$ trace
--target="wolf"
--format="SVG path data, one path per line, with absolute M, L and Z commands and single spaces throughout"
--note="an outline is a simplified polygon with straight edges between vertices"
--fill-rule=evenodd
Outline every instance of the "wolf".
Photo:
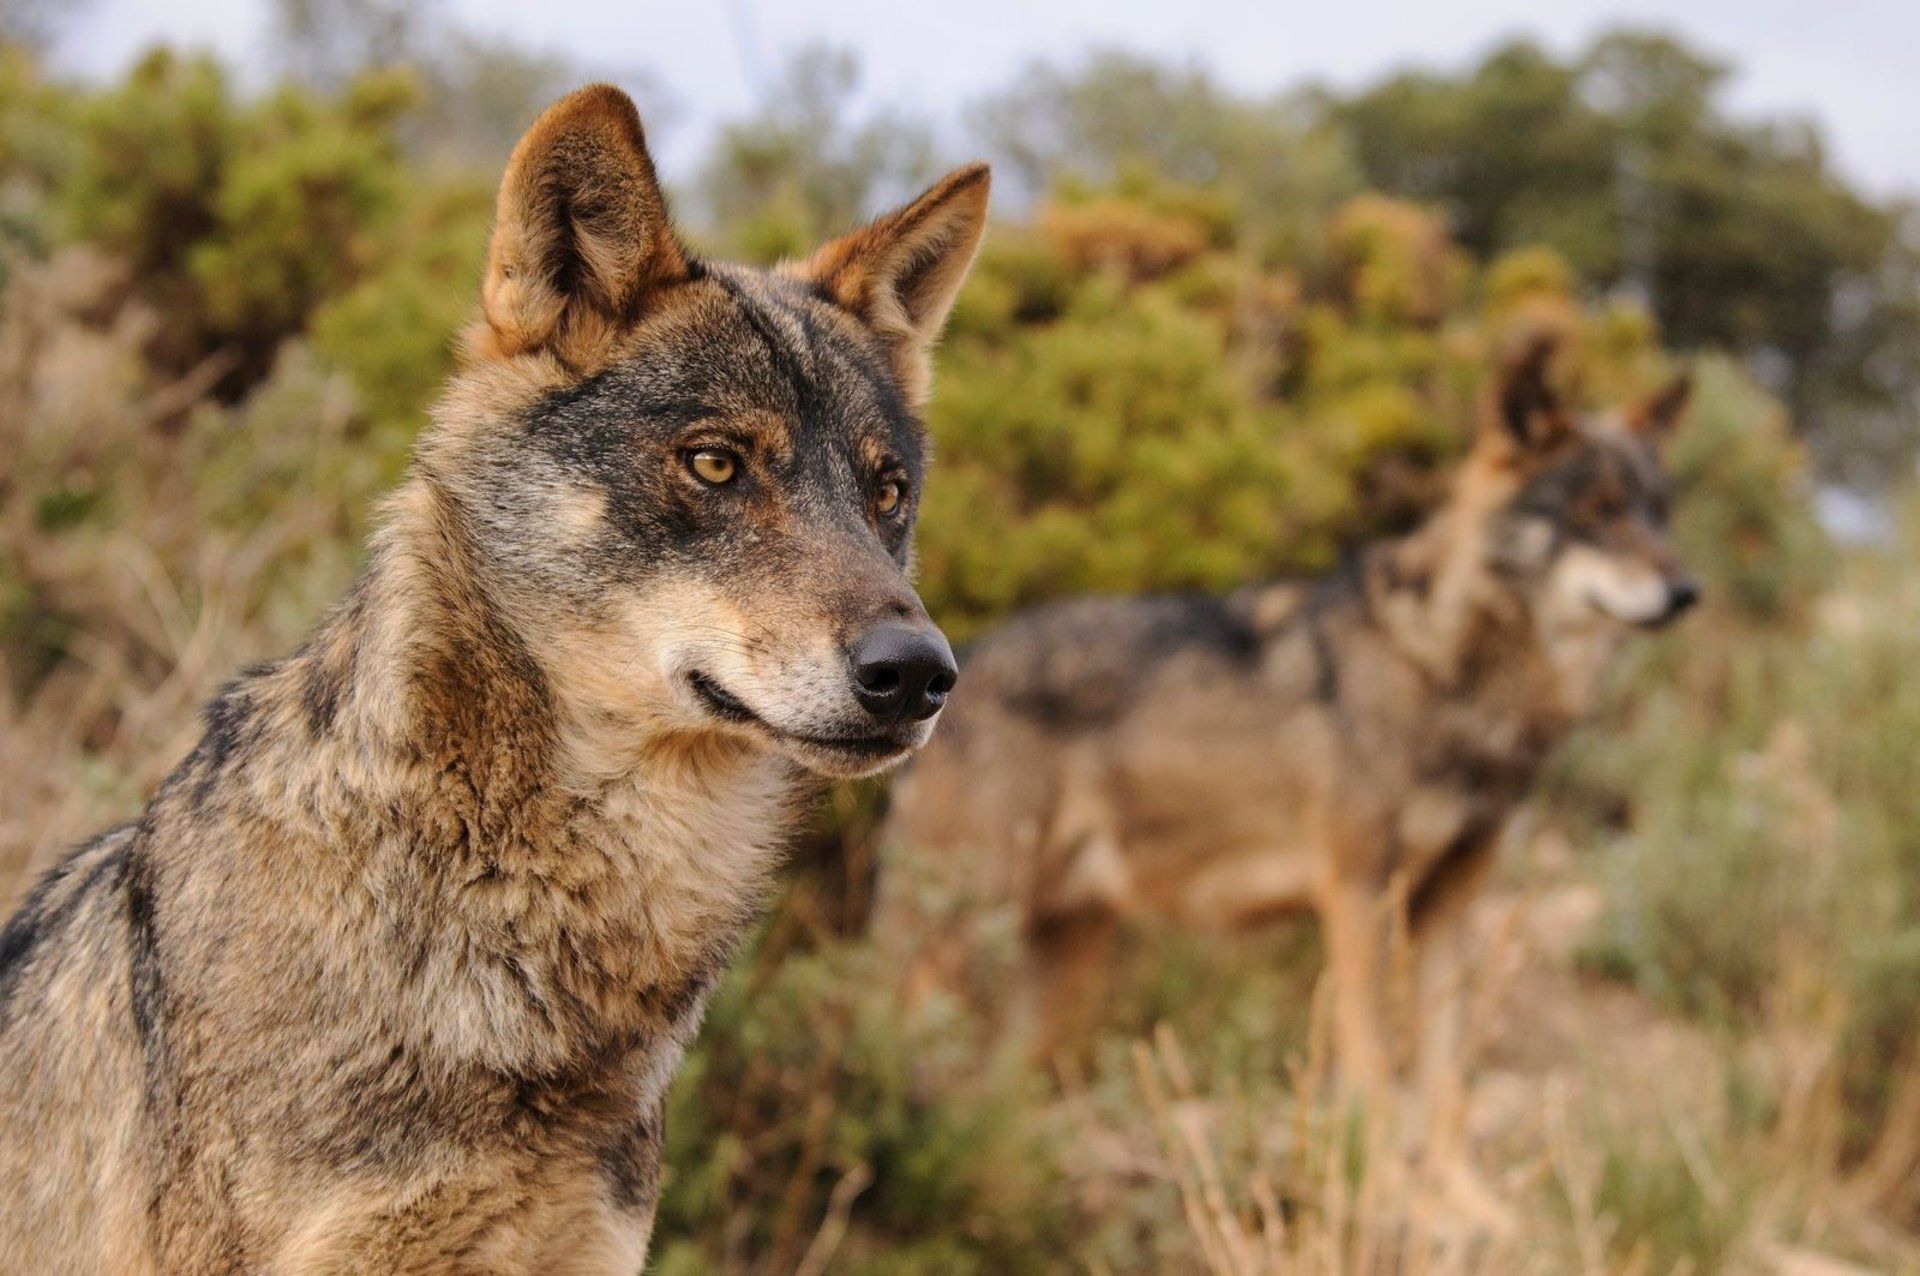
M 930 350 L 982 237 L 990 182 L 985 166 L 960 168 L 909 204 L 791 264 L 765 271 L 697 259 L 674 233 L 634 104 L 612 86 L 591 86 L 549 107 L 516 146 L 502 180 L 479 306 L 456 371 L 374 536 L 360 580 L 296 655 L 240 675 L 206 710 L 204 735 L 137 818 L 77 849 L 38 884 L 0 935 L 0 1244 L 8 1270 L 42 1273 L 638 1273 L 647 1252 L 661 1174 L 662 1096 L 731 951 L 760 906 L 794 818 L 825 778 L 874 774 L 925 743 L 956 675 L 952 654 L 910 586 L 910 542 L 923 479 Z
M 1671 487 L 1659 450 L 1688 399 L 1684 377 L 1624 412 L 1577 413 L 1550 383 L 1556 340 L 1530 339 L 1490 377 L 1474 439 L 1437 510 L 1407 535 L 1363 546 L 1332 576 L 1258 584 L 1224 596 L 1078 599 L 1021 615 L 980 641 L 964 658 L 965 680 L 939 736 L 896 785 L 880 839 L 883 874 L 874 926 L 879 943 L 897 951 L 912 987 L 966 985 L 970 954 L 925 921 L 934 910 L 1007 918 L 1019 940 L 1022 992 L 1010 1026 L 1043 1059 L 1071 1041 L 1100 990 L 1119 928 L 1139 919 L 1225 932 L 1298 911 L 1318 915 L 1328 962 L 1334 1051 L 1341 1077 L 1359 1095 L 1398 1097 L 1450 1073 L 1453 926 L 1544 760 L 1589 706 L 1607 662 L 1629 633 L 1674 621 L 1700 594 L 1667 535 Z M 1401 1006 L 1429 1012 L 1409 1032 Z

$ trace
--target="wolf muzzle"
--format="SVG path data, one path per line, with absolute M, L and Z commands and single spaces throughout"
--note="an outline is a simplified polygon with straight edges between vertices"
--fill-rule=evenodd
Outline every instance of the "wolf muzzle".
M 1699 603 L 1702 594 L 1701 586 L 1692 576 L 1683 574 L 1667 580 L 1666 607 L 1648 623 L 1648 628 L 1662 628 L 1671 624 Z

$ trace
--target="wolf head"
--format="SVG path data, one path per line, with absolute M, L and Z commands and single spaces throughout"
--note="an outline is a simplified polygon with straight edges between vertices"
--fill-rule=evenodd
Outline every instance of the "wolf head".
M 502 182 L 477 321 L 466 337 L 466 359 L 421 450 L 421 463 L 459 505 L 493 596 L 539 661 L 562 713 L 617 755 L 624 739 L 717 735 L 759 743 L 825 775 L 877 771 L 924 742 L 956 676 L 952 654 L 909 584 L 910 544 L 927 453 L 918 413 L 928 393 L 930 351 L 982 236 L 989 188 L 985 166 L 958 169 L 910 204 L 800 261 L 768 271 L 698 261 L 674 235 L 634 105 L 616 89 L 596 85 L 554 104 L 518 143 Z
M 1684 411 L 1691 385 L 1685 375 L 1625 411 L 1590 417 L 1579 415 L 1552 389 L 1547 374 L 1556 343 L 1543 336 L 1532 340 L 1500 371 L 1490 392 L 1470 469 L 1496 476 L 1489 542 L 1498 572 L 1518 591 L 1544 629 L 1553 634 L 1590 633 L 1662 626 L 1678 617 L 1699 600 L 1699 588 L 1668 537 L 1671 485 L 1661 456 L 1662 445 Z

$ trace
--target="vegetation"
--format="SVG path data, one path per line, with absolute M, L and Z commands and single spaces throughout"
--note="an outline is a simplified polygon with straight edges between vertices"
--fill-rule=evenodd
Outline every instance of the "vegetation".
M 1478 1071 L 1467 1114 L 1482 1168 L 1517 1217 L 1510 1232 L 1458 1224 L 1321 1102 L 1313 935 L 1292 929 L 1237 942 L 1166 936 L 1135 944 L 1117 1006 L 1084 1070 L 1059 1078 L 992 1063 L 962 1087 L 931 1084 L 985 1049 L 953 1006 L 904 1009 L 862 938 L 873 793 L 838 794 L 753 952 L 726 983 L 674 1096 L 656 1268 L 664 1272 L 1340 1271 L 1398 1256 L 1406 1270 L 1756 1271 L 1838 1260 L 1920 1270 L 1920 816 L 1913 789 L 1918 523 L 1888 552 L 1836 550 L 1808 514 L 1811 478 L 1911 455 L 1916 302 L 1903 210 L 1873 205 L 1825 167 L 1814 133 L 1732 120 L 1715 103 L 1722 70 L 1669 40 L 1622 34 L 1565 63 L 1517 45 L 1458 75 L 1410 74 L 1356 94 L 1236 98 L 1202 76 L 1113 56 L 1039 73 L 968 118 L 1031 202 L 997 224 L 952 324 L 930 422 L 940 455 L 919 538 L 926 599 L 957 638 L 1036 600 L 1077 591 L 1207 587 L 1331 563 L 1346 545 L 1417 519 L 1464 441 L 1489 354 L 1525 326 L 1567 332 L 1588 399 L 1614 403 L 1698 354 L 1699 406 L 1675 448 L 1684 542 L 1711 587 L 1706 615 L 1642 650 L 1555 777 L 1483 920 Z M 208 60 L 158 51 L 106 87 L 50 80 L 24 44 L 0 51 L 0 897 L 11 898 L 71 840 L 131 811 L 194 737 L 197 705 L 240 663 L 286 650 L 351 577 L 377 494 L 397 476 L 472 300 L 501 128 L 459 132 L 448 120 L 513 120 L 566 69 L 445 30 L 394 25 L 399 7 L 353 0 L 361 37 L 290 3 L 283 41 L 328 41 L 301 79 L 255 94 Z M 857 67 L 817 50 L 798 59 L 758 115 L 723 133 L 683 205 L 701 242 L 762 258 L 796 250 L 937 168 L 929 130 L 854 112 Z M 486 111 L 448 105 L 486 88 Z

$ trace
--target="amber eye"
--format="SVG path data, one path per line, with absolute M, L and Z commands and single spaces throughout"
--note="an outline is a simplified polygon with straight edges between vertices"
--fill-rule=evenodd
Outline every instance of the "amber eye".
M 739 458 L 733 453 L 725 450 L 706 448 L 690 452 L 687 457 L 688 468 L 701 481 L 711 486 L 723 486 L 733 481 L 737 475 L 740 467 Z
M 905 483 L 895 478 L 882 483 L 875 494 L 875 509 L 883 516 L 891 516 L 901 508 L 905 495 Z

